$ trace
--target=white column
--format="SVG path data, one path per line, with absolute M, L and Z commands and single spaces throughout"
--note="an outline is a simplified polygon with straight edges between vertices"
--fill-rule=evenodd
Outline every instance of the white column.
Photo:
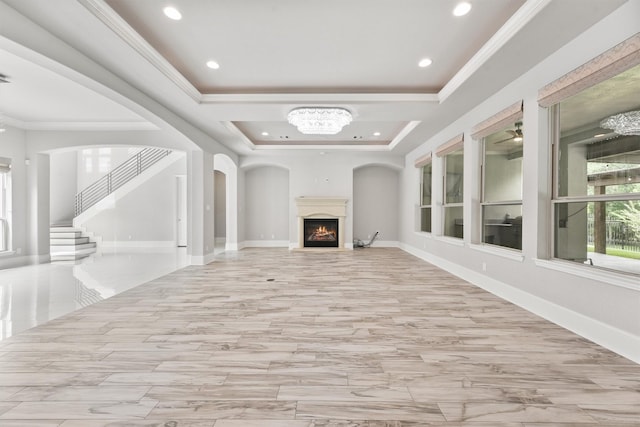
M 38 153 L 33 155 L 28 162 L 27 171 L 29 196 L 28 205 L 29 217 L 27 234 L 29 246 L 28 253 L 36 263 L 45 263 L 50 261 L 50 225 L 49 221 L 50 213 L 50 160 L 48 154 L 42 154 Z
M 213 154 L 201 151 L 192 151 L 188 153 L 187 162 L 188 196 L 188 218 L 189 218 L 187 251 L 191 259 L 191 264 L 198 265 L 203 265 L 213 261 L 215 244 L 214 223 L 214 179 Z

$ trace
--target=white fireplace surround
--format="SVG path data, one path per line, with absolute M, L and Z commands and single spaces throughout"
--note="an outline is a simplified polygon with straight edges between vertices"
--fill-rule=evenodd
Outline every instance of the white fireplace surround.
M 338 219 L 338 249 L 345 249 L 344 238 L 345 233 L 344 230 L 348 199 L 332 197 L 299 197 L 295 199 L 297 208 L 298 222 L 298 248 L 304 249 L 304 218 L 315 218 Z M 319 248 L 322 249 L 332 249 L 330 248 Z

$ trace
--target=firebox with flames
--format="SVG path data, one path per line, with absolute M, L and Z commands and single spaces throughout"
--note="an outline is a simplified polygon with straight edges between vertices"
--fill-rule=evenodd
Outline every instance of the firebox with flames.
M 337 218 L 304 218 L 304 227 L 303 234 L 304 238 L 303 247 L 339 247 L 340 243 L 339 228 L 339 223 Z
M 308 241 L 337 241 L 336 230 L 328 229 L 325 225 L 321 225 L 312 230 L 311 231 L 307 238 Z

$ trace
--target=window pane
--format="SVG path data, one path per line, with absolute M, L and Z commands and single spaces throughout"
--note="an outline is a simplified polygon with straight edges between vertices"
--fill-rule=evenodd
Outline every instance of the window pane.
M 463 206 L 456 206 L 454 207 L 444 207 L 444 235 L 447 236 L 459 238 L 463 238 Z
M 564 101 L 559 104 L 560 137 L 557 156 L 558 177 L 557 190 L 559 196 L 582 196 L 604 194 L 640 194 L 640 120 L 640 65 L 629 70 L 590 88 Z M 627 123 L 627 127 L 616 127 L 621 122 Z
M 621 200 L 615 201 L 568 203 L 557 203 L 555 210 L 555 257 L 567 260 L 590 264 L 595 266 L 633 273 L 640 274 L 640 200 Z
M 446 188 L 445 203 L 463 203 L 463 173 L 464 169 L 463 160 L 463 150 L 461 149 L 445 155 L 445 169 L 446 173 L 445 178 Z
M 515 249 L 522 249 L 522 205 L 517 204 L 511 205 L 489 206 L 483 206 L 483 242 Z
M 431 208 L 421 208 L 421 228 L 420 230 L 424 232 L 431 232 Z
M 484 184 L 483 201 L 489 202 L 522 200 L 522 171 L 523 137 L 522 122 L 517 122 L 507 128 L 488 136 L 484 140 Z
M 431 188 L 432 178 L 432 163 L 425 165 L 422 169 L 422 184 L 421 205 L 425 206 L 432 204 Z

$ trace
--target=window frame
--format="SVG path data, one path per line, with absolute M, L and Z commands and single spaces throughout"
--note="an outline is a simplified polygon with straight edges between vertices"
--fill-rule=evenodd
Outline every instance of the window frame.
M 594 265 L 588 250 L 585 258 L 562 258 L 558 253 L 559 248 L 558 241 L 558 229 L 562 228 L 559 223 L 558 210 L 561 205 L 569 206 L 573 203 L 599 203 L 636 201 L 640 202 L 640 193 L 622 193 L 582 195 L 562 195 L 560 190 L 562 174 L 560 161 L 561 155 L 560 132 L 560 103 L 566 99 L 562 99 L 556 103 L 550 106 L 548 110 L 551 133 L 552 188 L 551 195 L 551 245 L 550 256 L 553 261 L 575 264 L 579 268 L 596 268 L 600 270 L 626 275 L 637 276 L 639 275 L 623 270 L 600 265 Z
M 423 164 L 420 168 L 420 185 L 419 204 L 418 204 L 420 216 L 420 220 L 419 231 L 425 233 L 432 233 L 433 231 L 432 215 L 433 197 L 433 163 L 430 159 L 427 163 Z M 430 180 L 429 184 L 430 190 L 430 204 L 426 205 L 424 203 L 424 191 L 425 181 L 424 183 L 425 169 L 427 167 L 431 168 L 430 175 Z M 423 219 L 423 212 L 429 210 L 429 219 L 428 230 L 425 230 Z
M 463 216 L 464 218 L 464 191 L 465 193 L 464 184 L 464 145 L 461 144 L 441 155 L 442 159 L 442 180 L 443 184 L 442 189 L 442 235 L 449 238 L 459 239 L 464 240 L 464 222 L 460 224 L 462 232 L 460 237 L 455 235 L 455 222 L 454 225 L 454 231 L 453 235 L 447 233 L 446 220 L 447 222 L 447 209 L 456 208 L 462 208 Z M 459 202 L 447 202 L 447 193 L 448 181 L 447 177 L 448 173 L 447 162 L 448 157 L 461 151 L 462 161 L 462 175 L 460 181 L 461 193 Z
M 490 201 L 485 201 L 487 180 L 486 177 L 486 160 L 487 138 L 490 134 L 483 137 L 479 140 L 481 147 L 480 172 L 480 200 L 479 205 L 480 213 L 479 217 L 481 222 L 480 227 L 480 241 L 482 245 L 488 245 L 492 247 L 515 251 L 522 252 L 522 227 L 520 227 L 520 248 L 516 248 L 499 244 L 491 243 L 485 241 L 486 226 L 485 225 L 485 207 L 498 206 L 519 206 L 522 213 L 523 200 L 522 197 L 523 193 L 524 177 L 523 169 L 521 169 L 521 175 L 520 179 L 521 191 L 521 199 Z M 522 117 L 520 116 L 515 119 L 522 122 Z M 524 150 L 523 152 L 523 163 L 524 161 Z M 521 123 L 520 127 L 523 127 L 523 123 Z M 524 138 L 522 142 L 524 144 Z

